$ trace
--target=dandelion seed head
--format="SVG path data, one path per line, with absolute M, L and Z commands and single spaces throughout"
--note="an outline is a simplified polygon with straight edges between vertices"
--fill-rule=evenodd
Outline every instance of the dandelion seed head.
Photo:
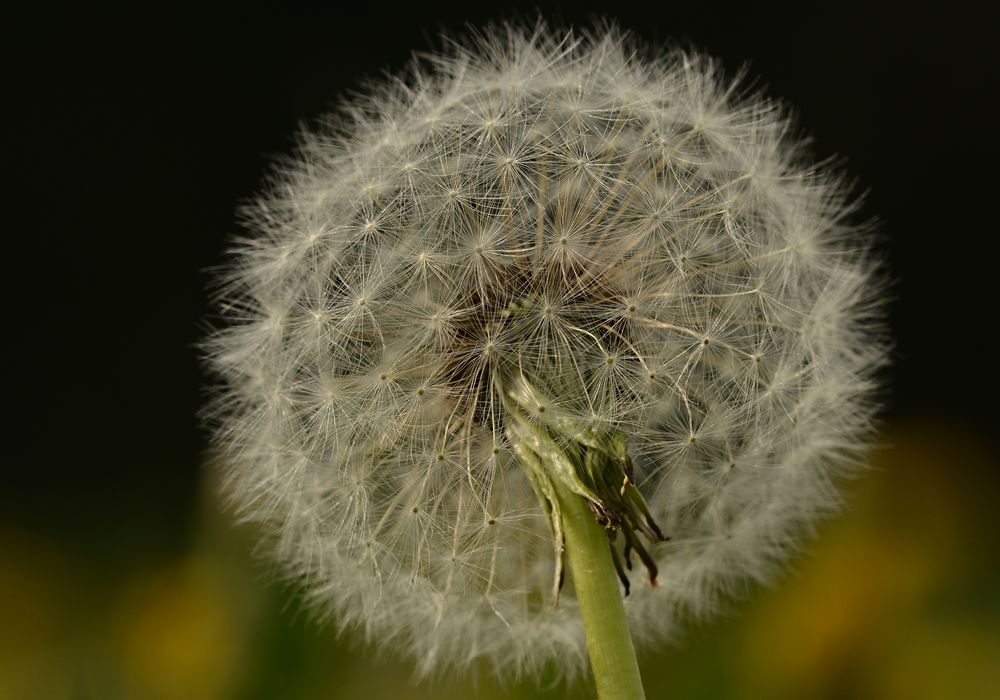
M 874 371 L 884 362 L 884 344 L 872 301 L 878 279 L 842 183 L 806 161 L 779 104 L 743 91 L 707 57 L 677 51 L 642 60 L 615 29 L 560 34 L 503 27 L 419 61 L 406 79 L 374 88 L 302 138 L 297 156 L 245 212 L 251 234 L 237 245 L 219 290 L 225 323 L 206 341 L 206 358 L 221 380 L 210 407 L 229 497 L 244 518 L 266 524 L 276 557 L 319 609 L 380 643 L 405 648 L 425 674 L 486 661 L 504 676 L 533 672 L 555 658 L 570 675 L 585 664 L 584 639 L 571 589 L 552 607 L 552 531 L 509 439 L 510 402 L 561 435 L 627 434 L 634 481 L 669 540 L 649 547 L 660 571 L 656 588 L 633 571 L 626 611 L 639 642 L 672 635 L 690 617 L 707 614 L 748 580 L 766 580 L 811 522 L 837 505 L 836 476 L 859 458 L 869 432 Z

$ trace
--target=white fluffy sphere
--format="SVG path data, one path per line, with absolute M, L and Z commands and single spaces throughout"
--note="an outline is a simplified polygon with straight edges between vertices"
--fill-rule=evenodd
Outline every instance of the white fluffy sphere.
M 420 62 L 406 79 L 377 88 L 301 139 L 301 148 L 247 213 L 252 235 L 238 242 L 220 291 L 224 323 L 205 344 L 209 363 L 221 378 L 210 409 L 232 500 L 247 519 L 264 523 L 280 563 L 339 624 L 360 626 L 370 639 L 405 647 L 425 673 L 485 660 L 505 676 L 530 671 L 556 659 L 571 674 L 586 662 L 583 631 L 571 588 L 552 607 L 553 533 L 528 475 L 515 454 L 510 423 L 515 411 L 569 449 L 597 436 L 625 436 L 636 484 L 668 541 L 646 545 L 659 573 L 655 587 L 641 566 L 633 572 L 625 608 L 638 641 L 668 635 L 689 615 L 709 612 L 736 583 L 764 579 L 808 525 L 836 502 L 835 475 L 856 459 L 869 430 L 873 371 L 883 362 L 884 345 L 872 302 L 874 275 L 862 229 L 852 226 L 842 184 L 805 164 L 778 105 L 726 81 L 711 60 L 682 52 L 639 60 L 614 30 L 562 36 L 504 28 Z

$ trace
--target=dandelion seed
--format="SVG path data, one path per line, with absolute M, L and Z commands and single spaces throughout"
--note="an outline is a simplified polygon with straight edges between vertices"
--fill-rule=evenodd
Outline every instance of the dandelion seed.
M 758 95 L 742 95 L 709 58 L 675 51 L 643 62 L 614 29 L 555 36 L 540 27 L 531 33 L 505 28 L 420 63 L 403 83 L 388 84 L 346 106 L 347 119 L 302 136 L 299 157 L 245 213 L 253 236 L 236 247 L 218 297 L 229 321 L 206 341 L 206 358 L 222 380 L 209 410 L 226 474 L 226 492 L 245 519 L 263 523 L 288 574 L 304 582 L 313 604 L 380 642 L 406 648 L 424 674 L 485 660 L 504 676 L 536 671 L 554 659 L 569 676 L 583 669 L 586 661 L 578 582 L 565 588 L 562 557 L 573 548 L 576 517 L 605 527 L 632 634 L 639 643 L 673 634 L 689 616 L 710 613 L 739 582 L 767 579 L 810 523 L 837 503 L 832 479 L 861 456 L 872 415 L 873 372 L 885 361 L 881 324 L 871 305 L 877 277 L 841 184 L 805 162 L 781 107 Z

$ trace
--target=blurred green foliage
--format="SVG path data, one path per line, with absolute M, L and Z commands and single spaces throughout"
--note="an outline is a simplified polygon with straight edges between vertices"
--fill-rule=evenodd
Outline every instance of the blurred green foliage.
M 645 652 L 640 659 L 649 698 L 725 698 L 929 700 L 943 698 L 984 699 L 1000 697 L 1000 533 L 997 528 L 998 456 L 995 443 L 959 428 L 932 423 L 897 425 L 886 433 L 869 469 L 847 487 L 847 512 L 822 526 L 784 577 L 767 590 L 753 590 L 722 619 L 694 627 L 680 644 Z M 12 523 L 0 529 L 0 700 L 220 700 L 364 698 L 418 698 L 592 698 L 587 680 L 569 686 L 551 679 L 500 685 L 489 674 L 416 683 L 406 660 L 382 655 L 306 615 L 294 589 L 276 582 L 266 563 L 252 555 L 254 533 L 228 524 L 207 475 L 190 545 L 176 553 L 155 549 L 144 557 L 135 546 L 114 547 L 128 533 L 107 533 L 110 556 L 91 558 L 70 533 L 41 535 Z

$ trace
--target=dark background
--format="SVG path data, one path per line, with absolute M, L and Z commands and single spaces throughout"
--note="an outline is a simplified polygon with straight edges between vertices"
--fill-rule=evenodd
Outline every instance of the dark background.
M 535 19 L 532 9 L 498 11 L 482 2 L 450 7 L 421 2 L 398 8 L 375 2 L 317 12 L 220 9 L 98 12 L 50 8 L 8 22 L 5 52 L 5 168 L 13 184 L 5 218 L 6 346 L 17 358 L 5 374 L 14 381 L 7 407 L 14 419 L 4 461 L 0 525 L 87 562 L 126 577 L 134 568 L 188 551 L 198 539 L 206 437 L 197 420 L 204 383 L 194 345 L 204 332 L 208 270 L 221 261 L 226 239 L 238 231 L 234 208 L 254 193 L 273 158 L 291 148 L 296 127 L 325 113 L 362 78 L 403 69 L 412 51 L 434 48 L 439 32 L 506 18 Z M 824 10 L 768 11 L 750 2 L 735 10 L 716 4 L 554 3 L 542 14 L 579 27 L 596 17 L 612 18 L 652 45 L 679 43 L 716 55 L 731 71 L 746 63 L 770 94 L 789 101 L 813 141 L 816 156 L 841 155 L 865 196 L 860 218 L 879 217 L 892 286 L 889 318 L 896 344 L 888 385 L 884 425 L 960 434 L 989 453 L 980 467 L 944 463 L 942 469 L 967 469 L 975 490 L 996 489 L 995 347 L 998 129 L 995 42 L 985 18 L 951 2 L 932 14 L 911 4 L 898 12 L 829 4 Z

